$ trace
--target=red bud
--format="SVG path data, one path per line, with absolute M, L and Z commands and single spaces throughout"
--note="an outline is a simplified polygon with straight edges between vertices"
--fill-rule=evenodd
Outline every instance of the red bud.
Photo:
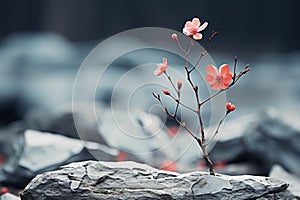
M 162 92 L 166 95 L 170 95 L 170 92 L 167 90 L 162 90 Z
M 180 90 L 182 86 L 182 81 L 179 80 L 177 83 L 178 90 Z
M 1 193 L 2 195 L 8 193 L 9 191 L 10 190 L 6 187 L 2 187 L 1 189 Z
M 175 33 L 173 33 L 171 37 L 172 37 L 172 39 L 177 41 L 178 39 L 178 35 Z
M 231 112 L 235 110 L 236 109 L 235 105 L 231 103 L 227 103 L 226 106 L 228 112 Z

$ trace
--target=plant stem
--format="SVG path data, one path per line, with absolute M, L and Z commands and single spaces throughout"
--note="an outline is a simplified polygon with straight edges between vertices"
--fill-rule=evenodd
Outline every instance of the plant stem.
M 223 118 L 221 119 L 218 125 L 214 134 L 207 143 L 203 144 L 203 146 L 208 146 L 214 139 L 218 133 L 222 123 L 223 123 L 225 119 L 230 112 L 227 111 Z
M 210 175 L 211 175 L 215 176 L 214 165 L 212 161 L 211 161 L 207 152 L 206 147 L 207 146 L 203 145 L 201 147 L 203 153 L 203 157 L 207 164 L 209 168 Z
M 186 67 L 185 67 L 187 79 L 193 90 L 194 91 L 195 97 L 197 104 L 197 114 L 200 127 L 201 140 L 199 139 L 198 138 L 197 142 L 202 151 L 204 160 L 205 160 L 208 167 L 211 175 L 215 175 L 213 163 L 210 159 L 206 149 L 206 146 L 204 145 L 206 141 L 205 136 L 205 132 L 203 120 L 201 114 L 201 105 L 198 90 L 198 86 L 194 85 L 190 75 L 196 65 L 190 70 L 189 71 L 187 64 Z M 200 57 L 199 62 L 201 58 L 202 57 Z M 187 62 L 187 58 L 186 57 L 186 60 Z M 187 55 L 185 56 L 187 57 Z
M 210 174 L 211 175 L 215 175 L 214 168 L 213 164 L 209 157 L 207 152 L 206 147 L 207 146 L 203 145 L 203 141 L 200 138 L 193 134 L 193 133 L 190 128 L 189 128 L 185 122 L 179 120 L 176 116 L 177 115 L 172 115 L 168 110 L 160 98 L 160 96 L 155 94 L 152 95 L 160 102 L 160 103 L 164 110 L 166 114 L 167 115 L 175 120 L 179 125 L 183 127 L 192 138 L 197 142 L 199 146 L 202 151 L 204 160 L 205 160 L 209 168 Z

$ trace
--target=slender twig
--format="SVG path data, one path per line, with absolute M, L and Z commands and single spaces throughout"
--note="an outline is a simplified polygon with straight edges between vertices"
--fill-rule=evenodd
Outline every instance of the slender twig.
M 233 82 L 235 82 L 236 74 L 237 60 L 237 56 L 235 56 L 234 61 L 234 70 L 233 79 L 232 77 Z
M 164 71 L 164 75 L 166 76 L 173 88 L 176 92 L 177 94 L 178 92 L 178 91 L 173 82 L 170 75 L 168 75 L 167 71 Z
M 162 101 L 159 95 L 156 95 L 154 92 L 153 95 L 160 103 L 163 108 L 163 109 L 166 114 L 167 115 L 172 118 L 181 126 L 188 132 L 188 134 L 198 142 L 199 140 L 199 138 L 193 134 L 192 130 L 187 126 L 185 122 L 181 121 L 175 116 L 170 113 Z
M 180 40 L 176 40 L 178 46 L 181 51 L 186 54 L 186 50 L 184 49 L 179 41 Z
M 168 74 L 166 70 L 164 73 L 166 77 L 167 77 L 173 88 L 176 91 L 177 95 L 177 100 L 176 98 L 170 95 L 172 97 L 173 97 L 174 101 L 176 102 L 176 106 L 174 114 L 175 118 L 176 116 L 178 111 L 179 105 L 180 104 L 184 107 L 185 107 L 193 111 L 193 109 L 186 105 L 180 102 L 180 97 L 181 93 L 179 89 L 176 88 L 171 78 Z
M 199 103 L 202 105 L 210 100 L 219 94 L 225 91 L 227 89 L 222 89 L 220 90 L 206 99 Z
M 192 108 L 185 104 L 180 101 L 181 100 L 174 97 L 174 96 L 170 94 L 169 96 L 176 102 L 180 104 L 182 106 L 190 110 L 191 110 L 191 111 L 196 113 L 198 111 L 193 109 Z
M 218 31 L 212 31 L 212 33 L 210 37 L 209 38 L 207 45 L 205 49 L 206 49 L 207 52 L 210 46 L 211 42 L 218 33 Z
M 176 105 L 176 106 L 174 114 L 175 118 L 177 115 L 177 114 L 179 106 L 180 102 L 179 104 L 179 98 L 178 101 L 175 102 L 177 102 Z
M 187 56 L 190 52 L 193 45 L 193 41 L 191 39 L 190 43 L 190 47 L 189 45 L 188 51 L 186 51 Z
M 219 130 L 226 117 L 227 117 L 230 112 L 227 111 L 223 118 L 221 119 L 213 135 L 207 143 L 203 144 L 203 146 L 208 146 L 214 139 L 219 132 Z
M 208 50 L 210 46 L 211 42 L 217 34 L 219 32 L 215 31 L 212 31 L 212 33 L 208 40 L 207 47 L 206 45 L 205 51 L 201 52 L 200 56 L 196 63 L 192 68 L 190 71 L 192 72 L 198 65 L 203 57 L 206 56 Z

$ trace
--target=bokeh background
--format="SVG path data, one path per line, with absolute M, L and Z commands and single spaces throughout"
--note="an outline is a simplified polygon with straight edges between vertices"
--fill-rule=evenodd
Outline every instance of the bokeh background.
M 105 1 L 89 0 L 88 2 L 81 0 L 72 1 L 71 6 L 69 1 L 45 1 L 31 0 L 25 2 L 11 1 L 2 2 L 1 11 L 1 38 L 17 32 L 43 32 L 48 31 L 57 33 L 74 42 L 85 42 L 102 39 L 126 30 L 139 27 L 164 27 L 176 30 L 182 29 L 182 19 L 188 19 L 194 16 L 198 16 L 210 22 L 210 26 L 214 27 L 223 34 L 219 36 L 218 41 L 222 41 L 222 45 L 218 45 L 218 50 L 225 51 L 231 50 L 233 54 L 238 53 L 248 52 L 257 56 L 265 52 L 288 52 L 299 49 L 299 41 L 297 37 L 299 33 L 298 19 L 299 15 L 298 10 L 299 2 L 291 0 L 285 1 L 253 1 L 247 0 L 242 2 L 238 1 L 219 2 L 211 1 L 193 1 L 186 3 L 175 1 L 146 1 L 148 2 L 134 1 L 129 2 L 121 1 Z
M 19 137 L 23 137 L 25 130 L 32 129 L 44 132 L 56 133 L 78 139 L 77 131 L 74 125 L 71 106 L 73 86 L 76 74 L 83 60 L 93 48 L 103 40 L 120 32 L 139 27 L 161 27 L 181 31 L 185 21 L 197 16 L 210 23 L 205 40 L 212 29 L 220 32 L 212 43 L 209 53 L 218 65 L 226 62 L 232 65 L 234 56 L 238 56 L 240 69 L 249 62 L 252 69 L 250 74 L 242 80 L 237 87 L 227 93 L 228 98 L 238 106 L 237 112 L 230 116 L 224 130 L 227 134 L 222 140 L 227 141 L 241 136 L 246 132 L 266 130 L 275 135 L 278 140 L 268 148 L 272 151 L 286 146 L 289 160 L 281 161 L 266 153 L 266 159 L 250 154 L 251 150 L 240 148 L 240 153 L 229 151 L 229 155 L 224 155 L 224 160 L 220 160 L 220 156 L 215 156 L 220 170 L 230 173 L 249 173 L 263 175 L 268 175 L 273 164 L 280 163 L 285 170 L 299 175 L 299 144 L 290 145 L 276 136 L 283 134 L 287 135 L 287 140 L 299 139 L 300 83 L 300 41 L 299 12 L 300 2 L 295 0 L 279 1 L 264 0 L 222 1 L 140 1 L 136 0 L 126 1 L 72 0 L 36 0 L 18 1 L 1 1 L 0 14 L 0 115 L 1 134 L 0 159 L 2 166 L 2 178 L 0 183 L 22 189 L 32 177 L 39 172 L 55 168 L 67 162 L 94 158 L 86 152 L 77 159 L 67 157 L 48 163 L 48 167 L 29 171 L 26 178 L 19 174 L 24 182 L 20 183 L 13 169 L 29 170 L 17 161 L 9 162 L 11 157 L 29 155 L 21 151 L 26 143 L 26 138 L 19 144 L 22 148 L 15 147 Z M 135 160 L 151 164 L 156 167 L 169 166 L 165 169 L 176 171 L 189 171 L 193 169 L 203 168 L 203 162 L 198 163 L 192 158 L 186 157 L 183 161 L 193 163 L 194 168 L 181 163 L 175 164 L 164 155 L 141 158 L 143 156 L 126 153 L 126 144 L 117 145 L 118 141 L 113 142 L 113 146 L 102 137 L 94 121 L 89 121 L 82 109 L 78 115 L 83 117 L 79 125 L 84 131 L 84 139 L 122 150 L 117 153 L 98 153 L 105 160 Z M 105 109 L 109 109 L 111 90 L 99 91 L 99 112 L 104 118 L 106 130 L 112 130 L 109 117 L 105 116 Z M 142 57 L 129 57 L 117 62 L 115 70 L 111 75 L 116 74 L 120 71 L 132 69 Z M 176 130 L 171 122 L 166 132 L 172 138 Z M 56 152 L 55 145 L 48 155 L 50 160 Z M 161 56 L 151 52 L 151 56 L 159 62 Z M 225 142 L 218 146 L 223 152 L 227 147 Z M 244 146 L 243 142 L 235 140 L 235 146 Z M 146 123 L 142 118 L 136 120 L 141 124 Z M 32 166 L 34 162 L 28 162 L 26 166 Z M 38 155 L 37 162 L 44 156 Z M 248 126 L 255 121 L 256 126 Z M 260 128 L 266 123 L 266 129 Z M 251 145 L 260 145 L 259 141 Z M 282 156 L 287 158 L 282 149 Z M 263 146 L 270 143 L 264 141 Z
M 258 92 L 265 94 L 265 91 L 261 91 L 263 87 L 273 87 L 265 90 L 269 93 L 275 93 L 279 94 L 268 100 L 271 105 L 279 99 L 285 98 L 289 99 L 293 96 L 299 97 L 299 90 L 297 82 L 290 83 L 291 79 L 297 75 L 298 55 L 300 44 L 299 36 L 300 30 L 298 23 L 299 15 L 298 10 L 299 2 L 290 0 L 284 2 L 280 1 L 232 1 L 226 2 L 204 1 L 194 1 L 187 3 L 176 1 L 133 1 L 129 2 L 121 1 L 73 0 L 70 6 L 70 1 L 61 1 L 57 0 L 47 1 L 29 0 L 31 1 L 3 1 L 0 14 L 1 26 L 0 32 L 1 40 L 1 71 L 7 68 L 6 72 L 1 73 L 3 81 L 7 79 L 13 83 L 2 83 L 3 90 L 7 90 L 11 93 L 19 88 L 14 80 L 19 78 L 24 79 L 25 74 L 35 73 L 31 71 L 52 70 L 58 72 L 72 69 L 76 70 L 88 52 L 102 40 L 108 37 L 123 31 L 139 27 L 163 27 L 180 31 L 184 25 L 184 21 L 193 17 L 197 16 L 210 23 L 209 30 L 218 30 L 219 34 L 215 39 L 210 49 L 211 54 L 218 64 L 222 62 L 232 62 L 234 56 L 238 56 L 242 63 L 250 63 L 259 74 L 250 76 L 257 81 L 262 81 Z M 0 107 L 2 122 L 9 122 L 17 119 L 21 119 L 24 114 L 26 107 L 19 109 L 19 104 L 25 104 L 23 100 L 14 98 L 8 101 L 7 105 Z M 8 94 L 1 92 L 1 102 L 8 98 Z M 70 91 L 64 91 L 65 98 L 69 100 Z M 36 69 L 25 68 L 35 64 L 40 66 Z M 59 89 L 54 87 L 48 89 L 57 93 Z M 28 92 L 22 89 L 17 95 Z M 286 90 L 290 91 L 289 95 L 285 94 Z M 256 62 L 262 62 L 258 66 Z

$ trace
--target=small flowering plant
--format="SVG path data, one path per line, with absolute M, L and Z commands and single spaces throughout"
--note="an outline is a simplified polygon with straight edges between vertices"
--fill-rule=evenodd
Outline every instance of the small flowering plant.
M 224 92 L 236 84 L 238 80 L 250 70 L 249 65 L 246 65 L 243 70 L 238 73 L 236 72 L 237 64 L 237 59 L 235 56 L 233 67 L 233 72 L 230 71 L 230 66 L 226 64 L 221 65 L 218 70 L 213 64 L 206 66 L 206 75 L 205 80 L 215 92 L 215 93 L 203 100 L 201 100 L 198 86 L 194 82 L 191 77 L 191 73 L 195 70 L 203 57 L 207 55 L 207 51 L 213 38 L 216 36 L 217 32 L 213 31 L 210 36 L 206 47 L 204 51 L 200 53 L 199 58 L 194 66 L 191 66 L 188 61 L 190 52 L 194 43 L 192 41 L 188 49 L 183 48 L 177 34 L 172 34 L 171 37 L 177 44 L 184 55 L 186 59 L 184 67 L 187 81 L 194 92 L 197 108 L 195 109 L 185 104 L 181 101 L 182 89 L 182 81 L 178 80 L 176 85 L 167 71 L 168 65 L 167 58 L 164 58 L 162 63 L 157 64 L 157 69 L 153 72 L 157 76 L 164 75 L 170 83 L 176 95 L 173 95 L 169 90 L 163 89 L 162 93 L 173 100 L 176 105 L 173 113 L 166 106 L 160 94 L 152 92 L 153 96 L 159 101 L 166 115 L 174 119 L 179 125 L 183 127 L 186 131 L 197 143 L 202 151 L 202 154 L 211 175 L 215 175 L 214 166 L 213 162 L 210 159 L 207 151 L 207 147 L 210 143 L 215 138 L 219 131 L 220 127 L 228 115 L 229 114 L 236 109 L 235 105 L 229 102 L 225 104 L 226 110 L 223 117 L 219 122 L 213 135 L 207 142 L 206 135 L 202 114 L 202 106 L 223 92 Z M 199 41 L 202 40 L 203 36 L 200 32 L 205 30 L 208 25 L 208 22 L 201 23 L 198 18 L 193 18 L 193 21 L 187 21 L 182 31 L 184 35 L 191 37 L 195 40 Z M 183 121 L 178 118 L 178 110 L 180 106 L 187 108 L 191 112 L 196 114 L 199 124 L 199 131 L 193 132 L 186 122 Z

